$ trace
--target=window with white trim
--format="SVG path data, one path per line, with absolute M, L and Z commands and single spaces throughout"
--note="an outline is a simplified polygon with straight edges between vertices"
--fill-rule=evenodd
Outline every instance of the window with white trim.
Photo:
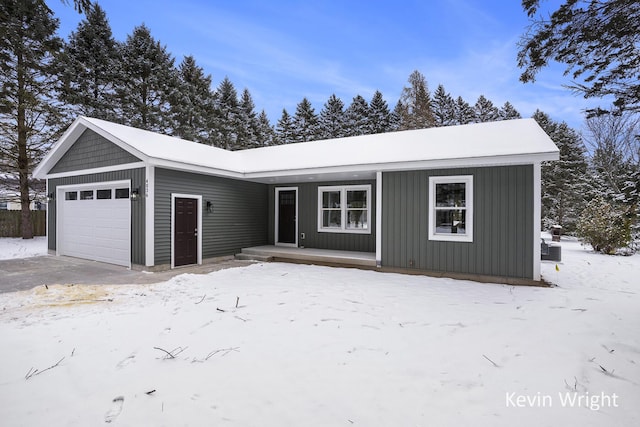
M 473 176 L 468 174 L 463 176 L 433 176 L 429 178 L 429 240 L 469 242 L 473 242 Z
M 348 186 L 330 186 L 318 187 L 318 232 L 356 233 L 371 234 L 371 185 L 350 185 Z

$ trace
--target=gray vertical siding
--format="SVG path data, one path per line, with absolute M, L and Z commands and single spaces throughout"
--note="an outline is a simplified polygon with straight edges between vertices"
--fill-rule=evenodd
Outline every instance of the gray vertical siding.
M 365 181 L 349 181 L 291 184 L 277 186 L 269 185 L 269 206 L 268 211 L 269 243 L 274 245 L 275 223 L 275 187 L 298 187 L 298 243 L 308 248 L 326 249 L 367 252 L 376 252 L 376 237 L 375 233 L 376 215 L 375 209 L 376 199 L 376 183 L 374 179 Z M 336 185 L 371 185 L 371 198 L 370 204 L 371 212 L 371 234 L 335 233 L 318 232 L 318 186 L 332 186 Z M 305 239 L 300 241 L 300 233 L 305 233 Z
M 177 193 L 195 195 L 201 195 L 203 200 L 202 235 L 202 258 L 235 254 L 242 248 L 267 244 L 267 185 L 192 173 L 156 168 L 155 176 L 155 264 L 171 263 L 171 193 Z M 212 201 L 213 213 L 206 211 L 206 200 Z
M 100 135 L 87 128 L 82 134 L 50 171 L 50 173 L 57 173 L 87 169 L 131 163 L 141 161 L 137 157 L 119 147 Z
M 56 190 L 57 186 L 79 184 L 94 183 L 110 181 L 131 180 L 131 188 L 139 188 L 141 193 L 144 193 L 145 183 L 145 168 L 132 169 L 94 174 L 51 179 L 48 180 L 49 192 L 56 194 Z M 131 263 L 145 265 L 145 229 L 144 225 L 145 213 L 145 198 L 142 197 L 136 201 L 132 201 L 131 217 Z M 51 202 L 48 206 L 48 248 L 52 250 L 56 250 L 56 204 Z
M 435 271 L 531 279 L 533 275 L 533 166 L 505 166 L 501 167 L 471 168 L 383 173 L 383 217 L 382 262 L 384 267 L 407 268 Z M 428 206 L 429 176 L 473 175 L 473 212 L 473 242 L 454 242 L 430 241 L 428 237 Z

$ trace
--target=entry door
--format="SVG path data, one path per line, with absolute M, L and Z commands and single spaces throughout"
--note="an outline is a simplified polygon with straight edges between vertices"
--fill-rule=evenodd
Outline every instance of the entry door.
M 276 244 L 284 245 L 297 246 L 297 188 L 289 188 L 283 189 L 279 188 L 276 189 L 277 207 L 277 229 Z
M 197 231 L 198 217 L 198 206 L 197 199 L 187 198 L 175 198 L 175 202 L 174 212 L 175 216 L 174 221 L 174 266 L 194 264 L 198 263 L 198 256 L 197 252 L 198 244 Z

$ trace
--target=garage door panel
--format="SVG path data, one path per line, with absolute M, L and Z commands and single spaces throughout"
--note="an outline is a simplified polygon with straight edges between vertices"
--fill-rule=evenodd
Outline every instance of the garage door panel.
M 126 266 L 130 266 L 131 252 L 131 201 L 127 199 L 96 199 L 94 190 L 94 199 L 82 200 L 64 200 L 64 197 L 59 198 L 59 219 L 58 250 L 60 254 Z M 92 189 L 87 187 L 67 189 L 64 191 L 89 191 L 97 189 L 108 189 L 104 184 L 96 184 L 96 188 Z M 110 188 L 122 188 L 123 184 L 119 183 Z

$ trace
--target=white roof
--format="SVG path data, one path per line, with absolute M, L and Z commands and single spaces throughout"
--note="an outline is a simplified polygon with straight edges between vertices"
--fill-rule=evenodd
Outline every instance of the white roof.
M 75 121 L 34 171 L 36 177 L 53 177 L 57 175 L 48 173 L 86 129 L 91 129 L 151 165 L 265 182 L 290 182 L 302 179 L 336 179 L 371 178 L 379 171 L 519 164 L 528 164 L 548 160 L 558 160 L 559 150 L 534 119 L 525 119 L 395 132 L 267 147 L 232 152 L 198 143 L 93 118 L 80 117 Z

